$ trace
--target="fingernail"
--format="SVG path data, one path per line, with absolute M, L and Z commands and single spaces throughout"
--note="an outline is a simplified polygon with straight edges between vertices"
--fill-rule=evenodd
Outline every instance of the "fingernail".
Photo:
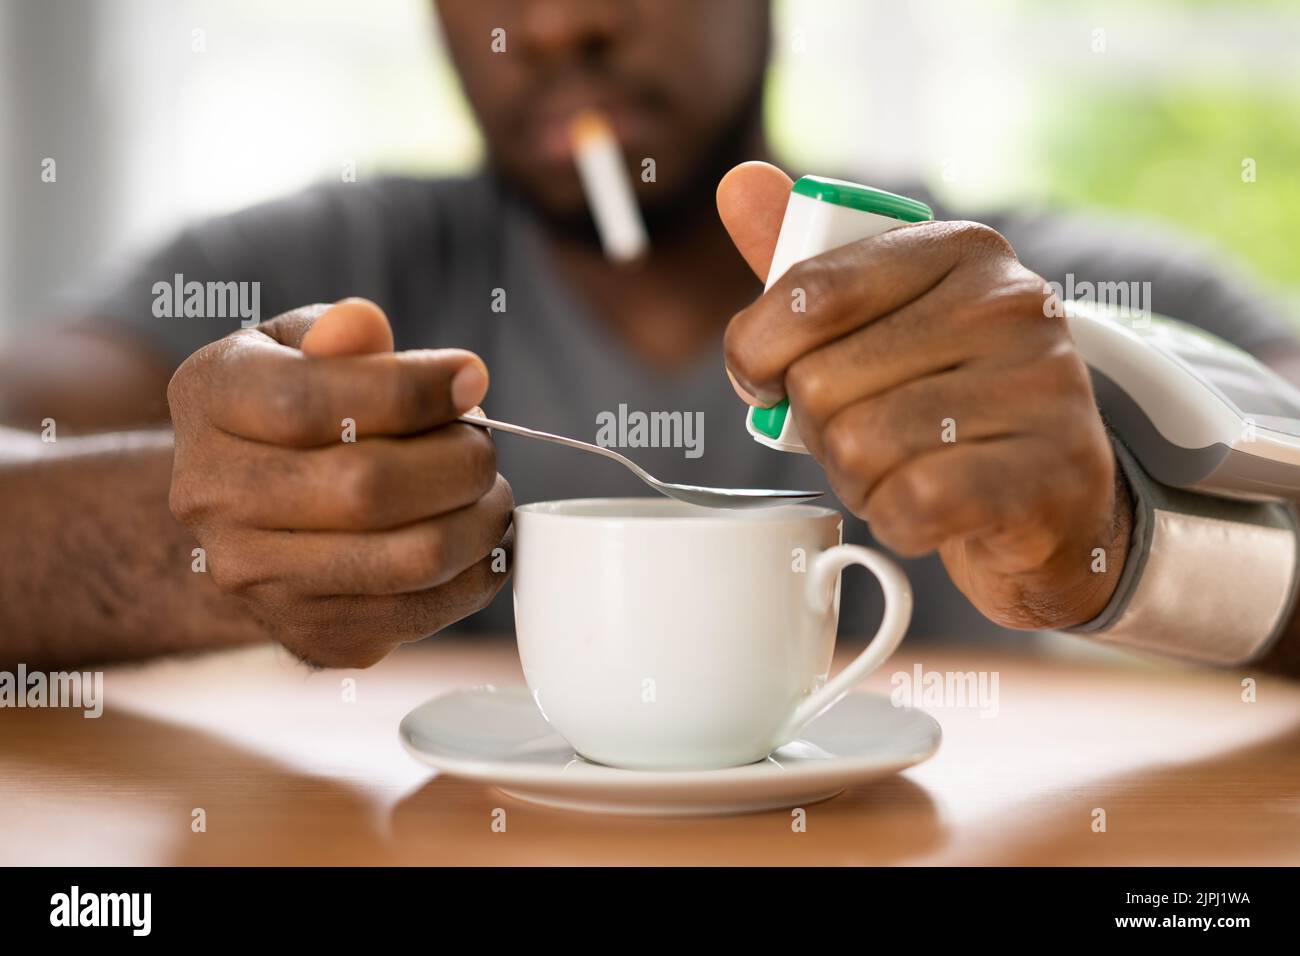
M 727 376 L 733 388 L 739 397 L 748 404 L 752 406 L 761 406 L 759 400 L 742 387 L 736 378 L 730 370 L 726 369 Z
M 470 362 L 455 373 L 451 382 L 451 397 L 458 414 L 464 414 L 480 403 L 485 396 L 488 388 L 488 378 L 485 368 L 478 362 Z

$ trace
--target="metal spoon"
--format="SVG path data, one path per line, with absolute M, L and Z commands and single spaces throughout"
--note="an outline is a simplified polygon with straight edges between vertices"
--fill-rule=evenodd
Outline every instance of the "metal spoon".
M 459 421 L 476 426 L 554 443 L 603 456 L 624 465 L 646 484 L 660 493 L 683 502 L 704 507 L 735 509 L 766 507 L 803 502 L 821 497 L 825 492 L 761 489 L 725 489 L 670 483 L 658 480 L 624 455 L 607 448 L 573 439 L 475 415 L 461 415 Z

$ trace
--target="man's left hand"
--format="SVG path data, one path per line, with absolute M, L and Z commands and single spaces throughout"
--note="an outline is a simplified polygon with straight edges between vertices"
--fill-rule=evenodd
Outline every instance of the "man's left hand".
M 1088 375 L 1046 282 L 1021 264 L 1009 243 L 992 228 L 968 221 L 911 224 L 798 263 L 754 303 L 731 319 L 725 341 L 727 367 L 738 392 L 751 403 L 768 407 L 788 395 L 801 437 L 845 507 L 868 522 L 876 539 L 904 557 L 937 550 L 952 580 L 987 618 L 1014 628 L 1057 628 L 1084 623 L 1101 612 L 1114 590 L 1127 548 L 1132 509 L 1093 397 Z M 792 181 L 773 166 L 750 162 L 732 170 L 718 187 L 718 210 L 739 250 L 762 279 L 771 259 Z

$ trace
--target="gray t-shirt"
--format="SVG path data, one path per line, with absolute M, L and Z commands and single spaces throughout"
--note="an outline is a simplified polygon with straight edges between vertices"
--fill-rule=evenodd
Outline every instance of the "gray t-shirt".
M 125 326 L 176 365 L 197 348 L 239 327 L 239 319 L 155 318 L 153 285 L 181 274 L 186 282 L 258 281 L 263 319 L 304 304 L 362 295 L 377 302 L 393 321 L 397 348 L 457 346 L 481 354 L 491 371 L 492 387 L 484 408 L 495 417 L 593 441 L 602 413 L 669 411 L 703 414 L 702 455 L 690 459 L 683 448 L 638 448 L 628 452 L 657 477 L 697 484 L 772 487 L 827 487 L 813 459 L 769 450 L 750 439 L 743 425 L 744 410 L 722 373 L 722 342 L 670 374 L 644 365 L 549 269 L 535 220 L 482 177 L 439 180 L 391 178 L 366 183 L 317 186 L 297 195 L 195 225 L 91 294 L 86 313 Z M 1249 350 L 1294 339 L 1290 325 L 1257 290 L 1169 236 L 1135 227 L 1057 214 L 976 216 L 1004 233 L 1027 266 L 1050 281 L 1151 282 L 1153 311 L 1188 320 Z M 510 481 L 518 503 L 562 498 L 645 494 L 645 488 L 622 468 L 553 446 L 501 436 L 497 441 L 500 472 Z M 904 562 L 918 598 L 911 633 L 959 638 L 998 633 L 951 584 L 936 557 Z M 869 575 L 850 576 L 843 590 L 842 633 L 869 633 L 880 616 L 880 591 Z M 512 627 L 509 589 L 465 625 L 498 631 Z M 871 543 L 864 523 L 846 513 L 845 540 Z M 493 311 L 497 290 L 505 290 L 505 311 Z M 930 199 L 922 189 L 905 185 L 897 191 Z M 936 207 L 936 218 L 960 218 Z

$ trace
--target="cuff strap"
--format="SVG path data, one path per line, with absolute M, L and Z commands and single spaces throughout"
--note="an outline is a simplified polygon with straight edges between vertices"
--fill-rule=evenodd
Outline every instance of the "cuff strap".
M 1242 664 L 1260 656 L 1286 627 L 1296 598 L 1298 519 L 1294 507 L 1278 502 L 1249 502 L 1216 498 L 1163 486 L 1148 476 L 1125 446 L 1112 434 L 1116 458 L 1131 491 L 1135 510 L 1130 547 L 1118 585 L 1107 607 L 1092 621 L 1068 630 L 1134 648 L 1220 665 Z

